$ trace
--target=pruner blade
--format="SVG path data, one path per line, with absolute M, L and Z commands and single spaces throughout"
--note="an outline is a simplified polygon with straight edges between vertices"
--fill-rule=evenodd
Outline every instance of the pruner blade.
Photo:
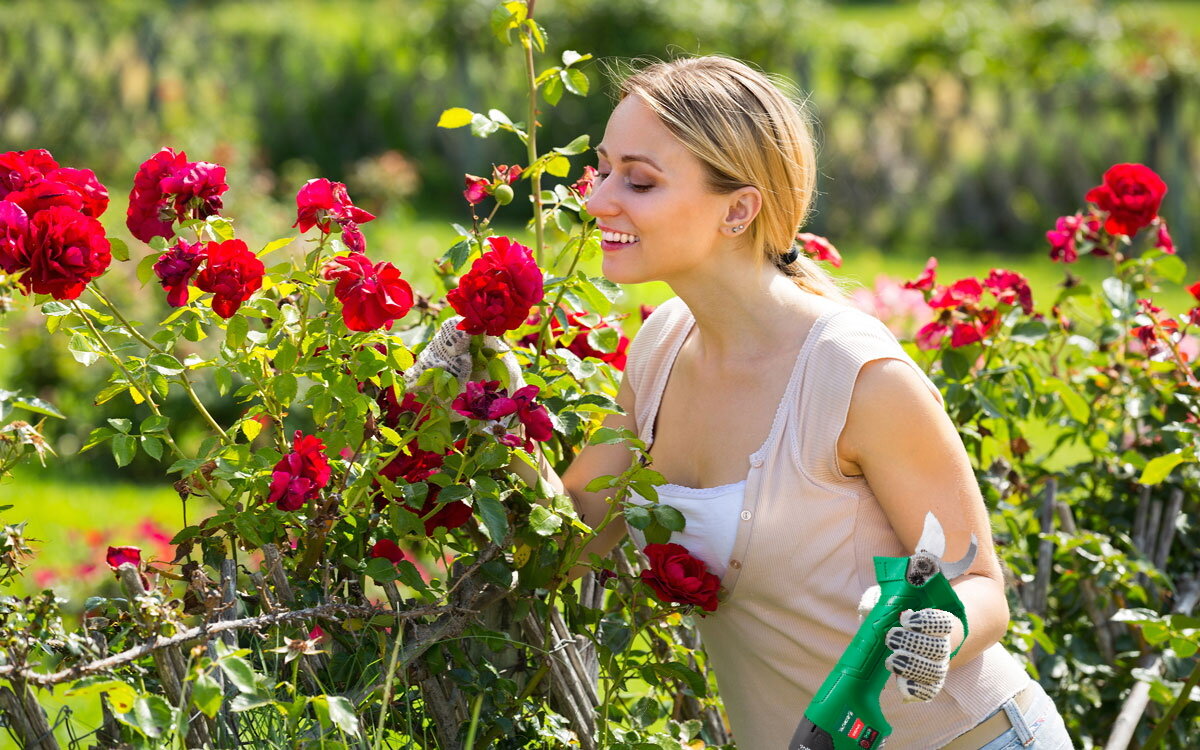
M 957 561 L 947 562 L 942 559 L 945 553 L 946 540 L 942 526 L 932 512 L 928 512 L 925 519 L 923 531 L 916 548 L 916 554 L 924 553 L 935 558 L 946 579 L 953 580 L 967 571 L 973 563 L 978 550 L 977 539 L 976 535 L 972 532 L 968 549 L 962 558 Z

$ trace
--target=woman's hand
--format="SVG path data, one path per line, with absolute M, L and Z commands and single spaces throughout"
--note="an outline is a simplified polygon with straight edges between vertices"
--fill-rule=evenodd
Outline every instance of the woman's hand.
M 445 321 L 411 367 L 404 372 L 406 389 L 414 388 L 422 373 L 431 368 L 437 367 L 446 371 L 456 378 L 461 389 L 476 371 L 471 349 L 472 336 L 456 327 L 463 317 L 453 316 Z M 525 385 L 520 366 L 507 343 L 498 337 L 483 336 L 483 346 L 497 353 L 509 376 L 508 388 L 512 393 Z M 486 379 L 486 369 L 482 369 L 480 376 Z
M 906 610 L 901 613 L 900 626 L 891 628 L 885 638 L 885 645 L 893 652 L 885 659 L 885 666 L 896 675 L 895 684 L 907 702 L 931 700 L 941 691 L 949 668 L 950 656 L 964 640 L 963 628 L 956 616 L 944 610 L 927 608 L 919 610 Z M 880 587 L 876 585 L 867 589 L 861 598 L 857 609 L 861 622 L 875 606 L 881 595 Z

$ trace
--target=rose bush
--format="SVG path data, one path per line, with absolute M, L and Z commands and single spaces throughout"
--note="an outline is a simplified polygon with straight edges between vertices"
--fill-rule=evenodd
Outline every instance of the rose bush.
M 36 297 L 50 331 L 71 337 L 74 352 L 113 367 L 98 401 L 121 399 L 129 414 L 93 432 L 83 450 L 107 449 L 121 467 L 139 452 L 160 460 L 190 514 L 169 560 L 116 551 L 110 561 L 124 591 L 99 591 L 78 630 L 63 625 L 55 596 L 3 600 L 0 710 L 26 739 L 49 734 L 32 689 L 62 683 L 104 705 L 103 742 L 134 747 L 321 746 L 527 747 L 553 746 L 673 748 L 730 745 L 695 629 L 696 610 L 718 612 L 719 582 L 670 538 L 685 522 L 670 506 L 626 504 L 630 491 L 651 499 L 663 478 L 642 460 L 621 475 L 598 477 L 586 489 L 612 495 L 608 516 L 591 528 L 543 482 L 526 483 L 514 467 L 548 461 L 561 473 L 584 444 L 623 443 L 640 459 L 647 448 L 634 434 L 597 426 L 614 411 L 622 347 L 611 284 L 578 269 L 599 251 L 597 235 L 582 202 L 594 171 L 572 169 L 588 138 L 539 150 L 537 121 L 545 106 L 588 91 L 587 56 L 568 51 L 542 71 L 532 68 L 546 41 L 524 2 L 504 2 L 492 17 L 497 39 L 520 47 L 530 83 L 527 115 L 447 109 L 438 124 L 512 136 L 524 149 L 521 167 L 493 167 L 491 179 L 466 177 L 471 224 L 436 265 L 444 287 L 419 298 L 392 264 L 367 256 L 363 226 L 375 218 L 355 206 L 341 183 L 315 179 L 297 189 L 297 236 L 250 244 L 223 214 L 224 171 L 168 147 L 137 169 L 128 215 L 141 283 L 163 288 L 171 311 L 155 325 L 132 320 L 101 291 L 103 269 L 122 247 L 94 230 L 101 192 L 83 170 L 66 174 L 46 151 L 9 152 L 0 162 L 0 265 Z M 939 285 L 933 258 L 915 282 L 933 321 L 917 335 L 913 353 L 941 387 L 996 517 L 1000 552 L 1019 580 L 1011 642 L 1054 693 L 1075 729 L 1101 734 L 1097 705 L 1109 714 L 1134 685 L 1133 667 L 1162 650 L 1159 672 L 1146 671 L 1160 728 L 1194 672 L 1194 628 L 1170 611 L 1190 569 L 1169 556 L 1172 531 L 1194 544 L 1194 530 L 1175 519 L 1197 486 L 1195 368 L 1181 344 L 1200 307 L 1175 316 L 1151 300 L 1158 284 L 1188 281 L 1153 197 L 1158 189 L 1144 168 L 1123 171 L 1088 196 L 1096 205 L 1060 222 L 1049 239 L 1055 261 L 1104 258 L 1114 271 L 1096 290 L 1069 279 L 1049 309 L 1039 310 L 1024 278 L 1008 269 Z M 412 367 L 431 335 L 456 312 L 470 337 L 471 374 L 463 388 L 451 373 Z M 584 544 L 621 515 L 648 540 L 646 571 L 628 544 L 608 559 L 583 559 Z M 527 188 L 533 209 L 529 245 L 495 234 L 491 220 Z M 208 430 L 186 442 L 160 406 L 175 393 L 187 398 Z M 20 534 L 7 530 L 0 553 L 0 581 L 19 568 L 26 554 Z M 511 344 L 524 384 L 515 381 L 486 336 Z M 811 236 L 803 249 L 823 262 L 841 262 L 829 240 Z M 238 405 L 233 420 L 218 420 L 209 409 L 217 400 Z M 562 580 L 580 564 L 593 570 L 576 586 Z M 1178 732 L 1167 740 L 1185 748 L 1191 738 Z M 491 215 L 474 212 L 492 196 Z

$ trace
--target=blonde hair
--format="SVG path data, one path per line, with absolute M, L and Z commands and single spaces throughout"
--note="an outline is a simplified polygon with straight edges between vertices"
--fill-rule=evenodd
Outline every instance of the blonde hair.
M 680 142 L 707 167 L 710 190 L 724 195 L 746 186 L 755 186 L 762 195 L 762 205 L 746 236 L 752 247 L 763 248 L 756 261 L 770 260 L 803 290 L 845 302 L 847 295 L 837 282 L 800 248 L 796 262 L 786 263 L 783 256 L 792 249 L 797 233 L 810 212 L 816 184 L 816 143 L 804 104 L 784 93 L 793 88 L 785 80 L 773 79 L 738 60 L 719 56 L 702 56 L 654 62 L 621 78 L 617 85 L 618 100 L 634 94 L 642 98 Z

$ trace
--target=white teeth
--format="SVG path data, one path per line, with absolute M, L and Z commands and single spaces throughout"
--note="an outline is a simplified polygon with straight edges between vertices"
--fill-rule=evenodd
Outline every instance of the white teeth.
M 638 241 L 638 236 L 616 232 L 604 231 L 602 233 L 602 239 L 605 241 L 621 243 L 630 243 Z

